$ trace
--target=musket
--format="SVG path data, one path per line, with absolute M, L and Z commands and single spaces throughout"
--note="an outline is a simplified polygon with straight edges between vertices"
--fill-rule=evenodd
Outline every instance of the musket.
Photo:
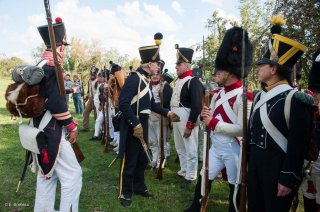
M 94 86 L 96 85 L 92 85 L 92 82 L 91 84 L 89 80 L 88 83 L 88 94 L 89 92 L 89 88 L 91 93 L 91 97 L 92 99 L 94 98 L 93 87 Z M 95 121 L 97 117 L 97 113 L 94 103 L 94 101 L 92 101 L 91 109 L 92 107 L 94 114 L 94 119 Z M 90 72 L 91 73 L 94 68 L 95 70 L 95 65 L 92 65 Z
M 104 87 L 105 82 L 99 86 L 102 86 L 102 90 L 101 87 L 99 87 L 102 97 L 100 101 L 102 110 L 103 118 L 102 133 L 99 138 L 101 140 L 101 144 L 104 145 L 106 141 L 106 130 L 107 132 L 106 125 L 106 116 L 105 105 L 106 103 L 104 91 Z
M 25 162 L 24 167 L 22 173 L 22 174 L 18 183 L 17 190 L 16 188 L 16 193 L 17 193 L 25 177 L 26 172 L 28 165 L 30 161 L 31 153 L 31 151 L 26 150 Z
M 46 12 L 47 20 L 48 24 L 48 28 L 50 40 L 53 56 L 55 66 L 55 70 L 57 81 L 58 86 L 60 93 L 60 95 L 65 102 L 66 100 L 66 96 L 62 71 L 61 66 L 58 61 L 57 56 L 56 48 L 56 44 L 53 26 L 52 23 L 52 18 L 50 10 L 49 0 L 44 0 L 44 4 Z M 83 161 L 85 157 L 80 149 L 80 148 L 76 142 L 74 142 L 72 146 L 78 161 L 79 162 Z
M 241 161 L 239 169 L 240 173 L 238 171 L 239 175 L 239 183 L 236 184 L 236 186 L 240 185 L 240 200 L 239 211 L 241 212 L 245 212 L 246 210 L 247 198 L 247 150 L 246 152 L 247 146 L 247 83 L 245 75 L 245 54 L 246 50 L 245 41 L 245 30 L 243 29 L 242 51 L 241 72 L 241 76 L 243 87 L 242 102 L 243 100 L 243 136 L 240 142 L 240 155 Z M 233 202 L 236 209 L 237 211 L 237 194 L 238 190 L 235 188 Z
M 156 179 L 161 180 L 163 179 L 163 175 L 162 171 L 163 165 L 165 159 L 164 152 L 164 147 L 163 126 L 163 117 L 164 116 L 160 115 L 160 121 L 159 119 L 160 125 L 160 139 L 159 145 L 160 149 L 159 162 L 158 168 L 156 174 Z M 162 109 L 163 107 L 163 98 L 164 82 L 161 82 L 160 89 L 160 105 Z
M 105 135 L 104 139 L 105 143 L 104 144 L 104 151 L 105 153 L 109 152 L 109 141 L 108 143 L 110 135 L 108 134 L 110 134 L 109 129 L 109 91 L 110 91 L 108 87 L 108 90 L 106 92 L 105 109 L 105 121 L 104 119 L 105 125 L 105 132 L 104 137 Z M 109 78 L 106 75 L 107 79 Z
M 203 165 L 202 170 L 201 191 L 202 198 L 201 201 L 201 212 L 205 212 L 207 208 L 208 204 L 209 188 L 208 170 L 209 162 L 209 153 L 210 133 L 210 129 L 206 129 L 204 136 L 205 143 L 203 145 Z M 205 102 L 206 105 L 209 109 L 210 103 L 210 95 L 209 93 L 210 89 L 209 80 L 207 76 L 206 79 L 206 83 Z M 204 60 L 205 56 L 204 35 L 203 37 L 203 49 L 202 68 L 202 69 L 204 73 Z
M 83 109 L 85 109 L 85 104 L 84 95 L 85 97 L 84 92 L 84 85 L 83 81 L 84 83 L 83 78 L 82 71 L 83 73 L 82 69 L 80 73 L 81 87 L 81 92 L 83 104 Z

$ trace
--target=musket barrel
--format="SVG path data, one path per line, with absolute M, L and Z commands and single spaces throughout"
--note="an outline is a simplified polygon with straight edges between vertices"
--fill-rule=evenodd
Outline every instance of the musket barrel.
M 57 56 L 56 48 L 56 44 L 53 26 L 52 23 L 52 18 L 50 10 L 49 0 L 44 0 L 44 5 L 45 7 L 48 24 L 48 28 L 50 40 L 51 48 L 52 50 L 55 67 L 55 71 L 57 80 L 58 87 L 59 89 L 60 95 L 64 102 L 66 102 L 66 94 L 64 85 L 64 81 L 61 67 L 58 61 Z M 80 162 L 85 158 L 77 143 L 73 143 L 73 149 L 78 160 L 78 162 Z

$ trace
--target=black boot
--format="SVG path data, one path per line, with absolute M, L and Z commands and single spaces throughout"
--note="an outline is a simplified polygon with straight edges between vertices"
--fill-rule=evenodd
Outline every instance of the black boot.
M 229 189 L 230 187 L 229 196 L 229 212 L 234 212 L 236 211 L 234 206 L 233 199 L 234 192 L 235 188 L 235 185 L 229 183 Z M 239 207 L 240 199 L 239 191 L 240 192 L 239 190 L 236 197 L 236 201 L 237 207 Z
M 199 212 L 201 208 L 201 201 L 202 197 L 201 192 L 201 183 L 202 179 L 200 175 L 199 177 L 195 188 L 194 198 L 191 206 L 185 210 L 183 211 L 186 212 Z M 211 187 L 213 180 L 209 180 L 208 183 L 208 193 L 210 193 L 211 189 Z

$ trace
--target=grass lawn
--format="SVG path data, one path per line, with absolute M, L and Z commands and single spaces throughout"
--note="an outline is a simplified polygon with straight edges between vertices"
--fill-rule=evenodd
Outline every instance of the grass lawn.
M 120 204 L 118 200 L 119 191 L 118 176 L 120 165 L 118 160 L 110 169 L 108 166 L 115 156 L 114 152 L 103 153 L 103 146 L 98 142 L 94 142 L 87 140 L 93 135 L 92 129 L 90 132 L 80 133 L 78 138 L 78 142 L 86 158 L 81 164 L 83 172 L 83 185 L 80 200 L 80 211 L 89 212 L 100 211 L 182 211 L 189 206 L 192 200 L 195 183 L 186 189 L 180 189 L 181 179 L 175 174 L 179 169 L 178 164 L 174 163 L 175 155 L 173 141 L 171 144 L 171 156 L 163 173 L 164 179 L 161 181 L 156 180 L 153 171 L 149 170 L 146 171 L 146 183 L 150 192 L 156 196 L 151 199 L 147 199 L 137 196 L 133 196 L 133 204 L 128 208 L 123 208 Z M 6 111 L 4 93 L 7 86 L 12 81 L 8 79 L 1 79 L 0 88 L 0 190 L 0 211 L 33 211 L 35 195 L 36 174 L 31 173 L 28 169 L 26 177 L 18 193 L 16 193 L 16 187 L 20 177 L 24 162 L 25 152 L 20 144 L 18 136 L 18 120 L 12 120 L 10 114 Z M 228 205 L 228 184 L 218 179 L 213 185 L 209 199 L 208 211 L 227 211 Z M 82 123 L 82 116 L 74 115 L 81 129 Z M 59 206 L 59 188 L 58 188 L 56 204 L 56 210 Z M 75 114 L 72 102 L 70 104 L 71 112 Z M 91 118 L 91 130 L 93 124 Z

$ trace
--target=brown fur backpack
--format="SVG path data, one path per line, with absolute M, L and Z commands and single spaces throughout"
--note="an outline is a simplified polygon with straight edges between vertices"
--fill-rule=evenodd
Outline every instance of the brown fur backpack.
M 44 75 L 42 68 L 35 66 L 19 66 L 12 71 L 12 79 L 16 82 L 9 85 L 6 91 L 5 97 L 7 101 L 6 106 L 8 111 L 13 115 L 26 118 L 38 117 L 42 114 L 45 108 L 45 102 L 44 98 L 40 94 L 40 85 L 39 83 L 42 79 Z

